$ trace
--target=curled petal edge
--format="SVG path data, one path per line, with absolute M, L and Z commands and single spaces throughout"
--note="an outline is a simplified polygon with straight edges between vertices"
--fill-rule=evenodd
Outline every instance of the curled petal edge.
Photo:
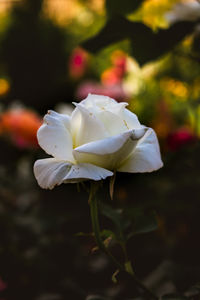
M 38 183 L 42 188 L 47 189 L 53 189 L 57 185 L 64 183 L 74 183 L 86 180 L 91 180 L 98 181 L 106 178 L 110 176 L 113 176 L 113 172 L 108 170 L 88 163 L 72 164 L 69 162 L 63 161 L 59 161 L 54 158 L 48 158 L 46 159 L 37 160 L 34 165 L 34 174 Z
M 138 173 L 151 172 L 155 171 L 163 167 L 163 163 L 161 157 L 159 145 L 157 137 L 153 129 L 149 128 L 144 136 L 138 144 L 133 152 L 129 158 L 125 161 L 124 162 L 118 170 L 120 172 Z

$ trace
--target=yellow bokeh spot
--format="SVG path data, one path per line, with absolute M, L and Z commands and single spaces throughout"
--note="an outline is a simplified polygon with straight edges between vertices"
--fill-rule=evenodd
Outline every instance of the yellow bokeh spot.
M 8 81 L 6 79 L 0 78 L 0 96 L 2 96 L 8 93 L 9 89 L 10 89 L 10 85 Z
M 177 97 L 182 101 L 187 101 L 187 99 L 189 95 L 188 85 L 187 84 L 177 80 L 170 78 L 165 78 L 160 81 L 161 90 L 162 89 L 167 92 L 168 92 Z
M 88 8 L 84 4 L 77 0 L 44 0 L 43 5 L 43 13 L 47 16 L 54 20 L 57 23 L 62 26 L 65 26 L 69 24 L 74 20 L 77 20 L 84 24 L 85 22 L 89 23 L 89 25 L 93 23 L 92 15 L 90 12 L 90 10 L 99 14 L 102 14 L 104 9 L 104 0 L 90 0 L 88 6 L 90 9 L 89 11 Z

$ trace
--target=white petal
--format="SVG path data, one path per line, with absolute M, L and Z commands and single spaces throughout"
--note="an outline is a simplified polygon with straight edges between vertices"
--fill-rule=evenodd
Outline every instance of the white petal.
M 72 138 L 69 130 L 70 126 L 70 117 L 62 114 L 57 113 L 53 111 L 49 111 L 45 116 L 43 125 L 39 128 L 37 135 L 39 144 L 47 153 L 59 159 L 67 160 L 73 162 L 74 162 L 74 160 L 72 152 Z
M 126 123 L 128 128 L 131 129 L 137 129 L 141 128 L 141 125 L 136 115 L 137 114 L 135 114 L 129 110 L 128 109 L 124 109 L 121 115 L 121 116 L 124 120 Z
M 141 172 L 139 173 L 147 172 L 151 172 L 160 168 L 164 165 L 161 159 L 160 151 L 158 142 L 157 137 L 153 129 L 149 128 L 145 135 L 144 136 L 138 144 L 132 154 L 123 164 L 118 170 L 118 171 L 123 172 L 129 172 L 134 173 Z
M 45 189 L 51 189 L 57 185 L 59 185 L 63 182 L 63 178 L 68 174 L 71 168 L 71 163 L 63 162 L 64 161 L 59 161 L 54 158 L 49 158 L 45 159 L 37 160 L 34 165 L 34 174 L 40 186 Z
M 63 161 L 59 161 L 53 158 L 48 158 L 46 159 L 37 160 L 34 165 L 34 173 L 39 185 L 45 189 L 51 189 L 58 185 L 62 183 L 72 183 L 90 179 L 93 180 L 100 180 L 113 175 L 113 173 L 108 170 L 89 164 L 82 164 L 74 165 L 70 163 Z
M 128 104 L 129 103 L 123 102 L 118 103 L 116 100 L 115 100 L 107 96 L 92 94 L 88 94 L 87 98 L 85 100 L 81 101 L 81 105 L 85 106 L 85 108 L 86 108 L 91 112 L 97 113 L 102 111 L 109 111 L 115 114 L 120 115 L 120 114 Z
M 48 120 L 49 116 L 57 119 L 61 121 L 59 122 L 62 122 L 67 129 L 70 130 L 70 118 L 67 114 L 59 113 L 55 111 L 51 110 L 49 110 L 47 116 L 46 114 L 44 118 L 46 119 L 47 118 Z
M 113 176 L 113 172 L 110 171 L 101 167 L 97 166 L 87 163 L 79 163 L 81 164 L 73 165 L 72 166 L 70 172 L 65 176 L 64 181 L 65 183 L 72 182 L 70 183 L 86 180 L 94 180 L 96 181 L 104 179 L 110 176 Z
M 101 140 L 82 145 L 82 146 L 78 147 L 73 151 L 75 159 L 80 163 L 90 163 L 110 170 L 117 169 L 120 164 L 131 154 L 134 148 L 145 133 L 147 128 L 140 128 L 142 129 L 128 131 L 124 133 L 111 137 Z
M 103 123 L 105 128 L 109 135 L 110 136 L 112 136 L 120 134 L 125 132 L 129 130 L 129 129 L 127 126 L 126 122 L 124 122 L 124 120 L 117 115 L 111 112 L 107 111 L 103 111 L 99 113 L 98 112 L 97 116 L 102 122 Z
M 106 107 L 113 104 L 115 104 L 118 102 L 113 99 L 107 96 L 101 95 L 91 94 L 89 93 L 86 99 L 82 100 L 81 103 L 87 108 L 89 108 L 97 106 L 97 107 L 100 106 Z
M 97 119 L 95 115 L 88 110 L 82 105 L 80 104 L 76 104 L 76 108 L 72 114 L 71 123 L 71 129 L 73 137 L 74 145 L 74 147 L 76 147 L 89 142 L 105 138 L 107 135 L 104 125 Z

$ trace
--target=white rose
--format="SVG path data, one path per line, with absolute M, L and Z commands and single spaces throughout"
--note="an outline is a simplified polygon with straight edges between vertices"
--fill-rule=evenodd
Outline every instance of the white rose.
M 126 172 L 150 172 L 161 168 L 163 165 L 160 154 L 159 146 L 155 132 L 150 128 L 145 127 L 139 123 L 137 116 L 133 113 L 126 109 L 127 103 L 118 103 L 109 97 L 89 94 L 87 98 L 79 103 L 74 103 L 76 107 L 70 116 L 50 111 L 45 115 L 43 124 L 39 129 L 37 135 L 40 146 L 49 154 L 53 156 L 52 158 L 37 160 L 34 165 L 34 173 L 39 185 L 43 188 L 47 188 L 51 189 L 56 185 L 60 185 L 61 183 L 76 182 L 89 179 L 97 181 L 113 175 L 113 171 Z

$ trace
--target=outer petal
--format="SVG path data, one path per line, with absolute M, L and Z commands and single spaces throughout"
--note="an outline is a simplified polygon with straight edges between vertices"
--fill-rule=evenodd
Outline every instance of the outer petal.
M 40 146 L 49 154 L 59 159 L 67 160 L 73 162 L 74 162 L 74 159 L 72 153 L 72 138 L 69 130 L 70 128 L 70 117 L 62 114 L 57 113 L 53 111 L 49 111 L 48 114 L 45 115 L 44 119 L 44 123 L 39 129 L 37 135 Z
M 73 137 L 74 145 L 74 147 L 76 147 L 89 142 L 105 138 L 107 135 L 105 128 L 102 122 L 96 118 L 97 117 L 81 104 L 76 104 L 76 108 L 74 111 L 72 115 L 71 122 L 71 129 Z
M 66 162 L 56 160 L 55 158 L 49 158 L 45 159 L 37 160 L 34 165 L 34 174 L 37 180 L 39 185 L 43 188 L 48 189 L 52 189 L 54 186 L 59 185 L 63 182 L 63 178 L 68 174 L 71 168 L 71 164 Z
M 141 125 L 136 115 L 137 114 L 135 114 L 129 110 L 125 108 L 121 114 L 121 116 L 124 120 L 126 123 L 128 128 L 131 129 L 137 129 L 141 128 Z
M 101 180 L 113 175 L 113 172 L 110 171 L 104 168 L 87 163 L 79 163 L 81 164 L 73 165 L 72 166 L 69 173 L 65 176 L 64 181 L 65 183 L 70 182 L 72 183 L 81 181 L 86 180 L 94 180 L 96 181 Z
M 120 164 L 130 155 L 140 139 L 142 138 L 146 131 L 146 128 L 140 128 L 142 129 L 128 131 L 124 133 L 111 137 L 101 140 L 82 145 L 82 146 L 78 147 L 73 151 L 75 159 L 80 163 L 89 163 L 100 166 L 104 168 L 112 170 L 117 168 L 119 164 Z
M 140 173 L 147 172 L 151 172 L 160 168 L 164 165 L 161 159 L 160 151 L 158 142 L 157 137 L 153 129 L 149 128 L 148 130 L 142 139 L 138 144 L 132 154 L 122 165 L 118 170 L 118 171 L 123 172 L 129 172 L 133 173 L 142 172 Z
M 95 108 L 95 106 L 98 107 L 107 107 L 109 106 L 117 103 L 118 102 L 108 96 L 92 94 L 89 93 L 86 99 L 82 100 L 81 103 L 87 108 L 91 108 L 91 107 Z
M 39 185 L 43 188 L 47 189 L 51 189 L 57 185 L 59 185 L 62 183 L 66 183 L 70 182 L 72 183 L 90 179 L 93 180 L 100 180 L 113 175 L 113 173 L 108 170 L 89 164 L 84 164 L 74 165 L 70 163 L 63 161 L 59 161 L 54 158 L 48 158 L 46 159 L 37 160 L 34 165 L 34 173 Z

